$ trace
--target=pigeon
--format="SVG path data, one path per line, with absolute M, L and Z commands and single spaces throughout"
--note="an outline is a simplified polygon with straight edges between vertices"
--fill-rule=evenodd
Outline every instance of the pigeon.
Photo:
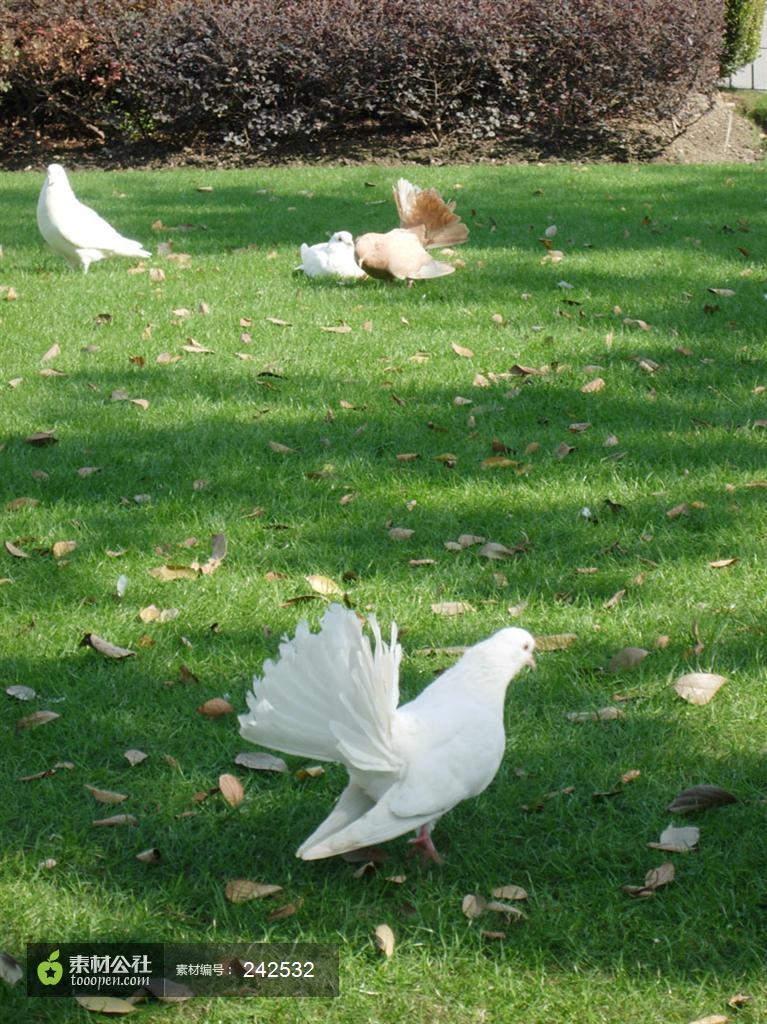
M 50 164 L 47 169 L 46 178 L 40 193 L 37 209 L 37 221 L 40 232 L 53 252 L 63 257 L 75 271 L 80 267 L 86 274 L 91 263 L 113 255 L 148 258 L 152 254 L 145 250 L 139 242 L 128 239 L 121 235 L 92 209 L 80 202 L 75 196 L 63 167 L 58 164 Z
M 367 277 L 366 273 L 357 263 L 354 257 L 354 243 L 352 235 L 346 231 L 340 231 L 332 235 L 328 242 L 311 245 L 301 244 L 301 254 L 302 264 L 296 269 L 301 270 L 310 278 L 326 276 L 344 279 L 357 279 Z
M 298 858 L 314 861 L 389 840 L 416 829 L 415 850 L 438 864 L 441 860 L 430 837 L 437 820 L 460 801 L 479 794 L 492 782 L 505 752 L 504 701 L 508 683 L 524 665 L 534 668 L 534 638 L 522 628 L 505 628 L 467 650 L 459 661 L 430 684 L 415 699 L 399 707 L 398 675 L 402 653 L 394 623 L 389 644 L 384 641 L 374 615 L 367 618 L 376 644 L 374 651 L 356 613 L 339 604 L 331 604 L 325 613 L 318 633 L 311 633 L 306 621 L 299 622 L 294 639 L 283 638 L 277 661 L 267 660 L 246 697 L 249 711 L 239 717 L 241 735 L 250 742 L 313 760 L 342 762 L 348 770 L 349 782 L 331 813 L 297 849 Z
M 428 254 L 427 249 L 461 244 L 468 239 L 468 228 L 454 212 L 455 202 L 445 202 L 435 188 L 422 189 L 401 178 L 392 189 L 400 220 L 400 226 L 386 233 L 368 233 L 357 238 L 355 245 L 355 257 L 362 269 L 371 276 L 388 280 L 410 280 L 434 278 L 453 273 L 455 268 L 449 264 L 435 260 Z

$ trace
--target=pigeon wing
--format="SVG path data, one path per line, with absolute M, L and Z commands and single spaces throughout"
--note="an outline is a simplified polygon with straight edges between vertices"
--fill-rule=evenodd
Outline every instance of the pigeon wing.
M 394 196 L 400 219 L 400 227 L 404 229 L 421 229 L 420 238 L 425 248 L 430 248 L 461 244 L 468 239 L 468 228 L 454 212 L 455 202 L 445 202 L 436 188 L 420 189 L 404 179 L 400 179 L 393 189 Z

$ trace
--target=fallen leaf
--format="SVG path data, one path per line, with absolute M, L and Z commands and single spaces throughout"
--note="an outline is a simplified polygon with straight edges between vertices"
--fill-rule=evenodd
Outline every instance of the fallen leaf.
M 153 847 L 142 851 L 135 856 L 135 859 L 143 863 L 154 864 L 161 862 L 161 854 L 159 848 Z
M 723 684 L 727 682 L 727 678 L 718 674 L 698 672 L 692 672 L 680 676 L 673 685 L 678 695 L 690 703 L 701 706 L 707 704 L 714 696 Z
M 16 720 L 16 729 L 19 730 L 37 727 L 48 723 L 60 717 L 58 713 L 45 710 L 40 710 L 20 719 Z
M 268 316 L 264 318 L 268 322 L 276 326 L 284 327 L 288 327 L 293 326 L 291 322 L 278 318 Z
M 443 602 L 432 604 L 431 609 L 433 613 L 446 616 L 455 616 L 476 610 L 467 602 L 452 601 L 454 602 Z
M 557 459 L 563 459 L 576 450 L 575 447 L 570 445 L 565 442 L 561 442 L 554 451 L 554 454 Z
M 666 512 L 667 517 L 674 519 L 684 515 L 685 516 L 689 515 L 690 507 L 685 501 Z
M 478 894 L 468 894 L 463 897 L 461 909 L 464 915 L 471 920 L 478 918 L 487 910 L 487 900 L 482 896 Z
M 731 1018 L 724 1015 L 714 1013 L 716 1014 L 711 1014 L 691 1022 L 691 1024 L 728 1024 Z
M 24 439 L 25 443 L 29 444 L 36 447 L 42 447 L 52 445 L 58 443 L 58 439 L 54 432 L 42 431 L 31 434 Z
M 724 288 L 710 287 L 706 290 L 711 293 L 717 295 L 721 297 L 731 297 L 735 295 L 735 291 L 728 288 Z
M 341 595 L 345 592 L 334 580 L 326 576 L 320 575 L 310 575 L 304 577 L 307 582 L 314 591 L 324 596 Z
M 648 847 L 668 852 L 687 852 L 694 849 L 699 840 L 700 832 L 698 828 L 693 826 L 681 827 L 670 825 L 661 833 L 659 842 L 648 842 Z
M 399 541 L 404 541 L 412 537 L 414 530 L 409 528 L 393 527 L 388 530 L 388 535 L 392 540 Z
M 721 569 L 730 567 L 739 562 L 739 557 L 733 557 L 709 562 L 709 566 L 713 569 Z
M 566 650 L 578 639 L 577 634 L 569 633 L 564 634 L 542 635 L 535 637 L 536 650 L 540 652 Z
M 293 915 L 301 908 L 304 902 L 303 898 L 300 898 L 295 901 L 282 907 L 267 916 L 267 922 L 270 923 L 284 919 Z
M 162 581 L 191 580 L 197 579 L 198 574 L 195 570 L 188 566 L 168 565 L 164 565 L 159 567 L 149 570 L 149 574 L 155 578 Z
M 18 700 L 25 701 L 33 699 L 36 695 L 36 691 L 32 688 L 25 685 L 18 684 L 8 686 L 5 691 L 8 695 Z
M 674 865 L 670 862 L 665 862 L 657 868 L 651 870 L 646 874 L 644 885 L 639 886 L 629 885 L 623 885 L 623 891 L 632 896 L 642 898 L 653 896 L 657 889 L 668 884 L 674 880 L 675 876 L 675 870 Z
M 126 1015 L 135 1011 L 137 1007 L 132 1003 L 127 1000 L 110 996 L 90 995 L 88 996 L 75 996 L 74 999 L 80 1006 L 90 1012 L 99 1013 L 107 1015 Z
M 212 698 L 198 707 L 197 712 L 205 717 L 216 718 L 233 712 L 234 708 L 228 701 L 222 698 Z
M 345 323 L 339 325 L 329 326 L 321 326 L 320 330 L 328 333 L 347 334 L 352 332 L 352 327 Z
M 279 442 L 269 440 L 267 443 L 269 448 L 273 451 L 280 454 L 288 454 L 295 453 L 296 449 L 290 447 Z
M 324 775 L 325 771 L 324 767 L 317 765 L 307 765 L 309 766 L 304 766 L 295 772 L 295 778 L 299 781 L 303 781 L 307 779 L 311 779 L 318 778 Z
M 518 546 L 514 548 L 509 548 L 500 543 L 494 542 L 488 542 L 478 551 L 478 555 L 492 560 L 502 560 L 510 558 L 521 553 L 525 550 L 523 546 Z
M 4 545 L 8 553 L 17 558 L 21 559 L 25 559 L 29 557 L 28 553 L 10 541 L 5 541 Z
M 738 1009 L 752 1001 L 751 997 L 746 994 L 738 992 L 732 996 L 727 1000 L 727 1005 L 735 1009 Z
M 525 900 L 529 897 L 527 891 L 522 887 L 515 885 L 503 885 L 492 890 L 493 897 L 503 900 Z
M 620 708 L 613 706 L 607 706 L 595 711 L 571 712 L 566 713 L 566 717 L 569 721 L 580 723 L 591 721 L 610 721 L 619 719 L 624 717 L 624 711 Z
M 79 643 L 79 647 L 89 646 L 106 657 L 119 660 L 135 656 L 135 652 L 131 650 L 117 646 L 93 633 L 86 633 Z
M 737 798 L 728 791 L 718 786 L 710 784 L 701 784 L 681 791 L 666 808 L 671 813 L 685 814 L 738 802 Z
M 583 385 L 580 389 L 581 392 L 585 394 L 596 393 L 602 390 L 605 386 L 604 378 L 598 377 Z
M 504 456 L 491 456 L 481 461 L 480 468 L 483 470 L 494 469 L 511 468 L 519 465 L 518 461 Z
M 378 950 L 382 952 L 386 959 L 390 959 L 393 954 L 395 946 L 395 938 L 392 930 L 387 924 L 381 924 L 376 927 L 374 931 L 374 941 Z
M 462 346 L 455 343 L 451 343 L 451 347 L 454 353 L 459 356 L 465 358 L 474 358 L 474 352 L 470 349 Z
M 633 668 L 640 664 L 649 653 L 646 649 L 635 647 L 627 647 L 618 651 L 610 660 L 608 664 L 608 670 L 612 672 L 618 672 L 627 669 Z
M 265 898 L 282 891 L 282 886 L 256 882 L 244 879 L 237 879 L 227 883 L 225 887 L 225 898 L 231 902 L 239 903 L 255 899 Z
M 239 779 L 232 774 L 224 773 L 219 776 L 218 781 L 218 787 L 226 803 L 233 808 L 239 806 L 243 801 L 245 797 L 244 789 Z
M 18 960 L 10 954 L 4 951 L 0 951 L 0 978 L 11 986 L 15 985 L 23 975 L 23 971 Z
M 137 749 L 129 749 L 124 752 L 123 755 L 132 767 L 141 763 L 147 759 L 148 755 L 142 751 Z
M 127 799 L 129 795 L 107 790 L 103 790 L 87 784 L 83 787 L 89 791 L 96 800 L 101 803 L 114 804 L 120 803 Z
M 17 511 L 25 507 L 32 508 L 39 506 L 39 501 L 40 500 L 25 496 L 21 496 L 8 502 L 5 507 L 7 511 Z
M 609 610 L 617 606 L 617 605 L 622 599 L 625 596 L 626 592 L 625 588 L 619 590 L 610 598 L 601 605 L 605 610 Z
M 109 827 L 136 826 L 139 824 L 138 819 L 129 814 L 118 814 L 108 818 L 95 820 L 91 823 L 93 827 Z
M 287 764 L 282 759 L 266 753 L 256 752 L 245 752 L 238 754 L 235 758 L 234 763 L 240 766 L 253 770 L 271 771 L 280 772 L 288 772 Z
M 189 338 L 186 344 L 182 346 L 183 350 L 192 354 L 213 354 L 214 350 L 200 344 L 193 338 Z

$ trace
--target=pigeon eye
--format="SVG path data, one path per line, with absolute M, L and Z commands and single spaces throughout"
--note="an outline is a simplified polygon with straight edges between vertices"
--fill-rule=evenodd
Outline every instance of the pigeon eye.
M 524 643 L 523 646 L 523 650 L 525 651 L 527 651 L 531 648 L 529 648 L 529 643 Z

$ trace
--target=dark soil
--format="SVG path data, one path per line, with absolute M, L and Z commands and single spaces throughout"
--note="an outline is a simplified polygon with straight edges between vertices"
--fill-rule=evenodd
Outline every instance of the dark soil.
M 52 138 L 0 128 L 0 170 L 38 169 L 54 161 L 73 167 L 102 167 L 106 168 L 188 166 L 219 167 L 306 164 L 408 163 L 437 165 L 448 163 L 514 163 L 575 160 L 601 163 L 610 160 L 692 164 L 697 163 L 749 163 L 763 159 L 763 135 L 725 94 L 717 94 L 711 99 L 696 96 L 687 115 L 687 127 L 682 130 L 676 121 L 633 126 L 631 133 L 583 140 L 566 151 L 542 144 L 488 141 L 477 143 L 445 141 L 439 143 L 424 135 L 401 136 L 359 135 L 328 140 L 310 150 L 267 156 L 207 147 L 202 140 L 194 147 L 179 148 L 150 141 L 112 146 L 90 138 Z

